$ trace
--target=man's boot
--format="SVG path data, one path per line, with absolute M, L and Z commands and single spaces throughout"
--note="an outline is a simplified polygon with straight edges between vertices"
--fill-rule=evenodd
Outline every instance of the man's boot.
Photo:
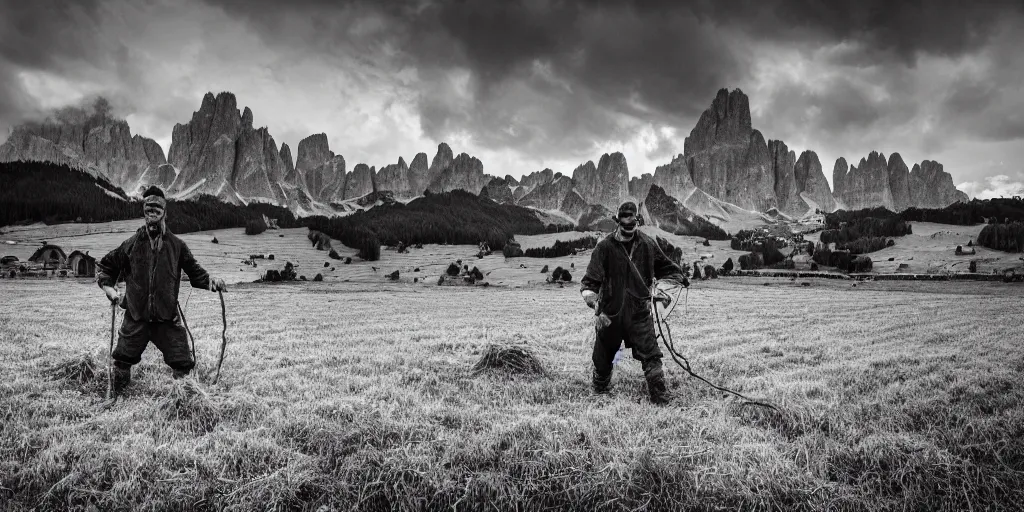
M 660 368 L 650 372 L 646 377 L 651 403 L 658 405 L 664 405 L 670 403 L 672 398 L 667 388 L 663 372 Z
M 610 392 L 612 375 L 610 371 L 607 375 L 601 375 L 596 368 L 593 368 L 592 383 L 593 389 L 596 394 L 607 394 Z
M 115 361 L 113 366 L 112 385 L 112 397 L 115 398 L 122 395 L 125 390 L 130 383 L 131 377 L 131 365 L 125 365 L 122 363 Z

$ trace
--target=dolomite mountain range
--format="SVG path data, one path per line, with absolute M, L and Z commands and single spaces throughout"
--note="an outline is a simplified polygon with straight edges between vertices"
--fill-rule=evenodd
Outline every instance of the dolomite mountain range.
M 671 197 L 684 216 L 699 216 L 722 225 L 738 212 L 758 214 L 779 212 L 795 218 L 819 210 L 854 209 L 881 206 L 897 212 L 910 207 L 937 208 L 968 199 L 938 162 L 926 160 L 909 168 L 898 153 L 886 155 L 873 151 L 854 165 L 839 157 L 833 168 L 834 191 L 830 188 L 817 155 L 809 150 L 797 155 L 781 140 L 768 140 L 751 125 L 749 101 L 743 91 L 721 89 L 684 141 L 684 152 L 650 173 L 630 178 L 625 157 L 617 151 L 578 165 L 569 176 L 546 168 L 517 178 L 488 176 L 480 159 L 464 153 L 456 155 L 447 143 L 440 143 L 431 159 L 425 152 L 378 168 L 362 163 L 352 164 L 329 147 L 326 133 L 312 134 L 300 141 L 294 151 L 286 144 L 278 146 L 267 127 L 253 127 L 253 113 L 247 106 L 240 111 L 233 93 L 206 94 L 189 121 L 175 125 L 167 155 L 155 140 L 132 134 L 127 122 L 95 112 L 24 124 L 15 128 L 0 149 L 0 161 L 37 160 L 63 163 L 104 178 L 133 195 L 154 184 L 163 187 L 170 196 L 184 199 L 207 193 L 230 203 L 266 202 L 288 207 L 298 215 L 343 214 L 375 203 L 381 198 L 410 199 L 419 195 L 463 189 L 505 204 L 515 204 L 553 213 L 577 223 L 606 218 L 623 200 L 645 201 L 656 184 L 654 201 L 664 205 Z

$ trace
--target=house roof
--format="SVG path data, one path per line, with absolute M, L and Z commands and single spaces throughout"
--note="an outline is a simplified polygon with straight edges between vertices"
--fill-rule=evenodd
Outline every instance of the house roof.
M 88 260 L 95 261 L 95 258 L 90 255 L 86 252 L 82 252 L 81 250 L 76 250 L 74 251 L 68 255 L 68 259 L 70 259 L 76 256 L 77 255 L 79 255 Z
M 57 250 L 62 258 L 66 260 L 67 256 L 61 247 L 51 244 L 47 244 L 37 249 L 29 259 L 29 261 L 35 261 L 42 256 L 43 252 L 49 250 Z

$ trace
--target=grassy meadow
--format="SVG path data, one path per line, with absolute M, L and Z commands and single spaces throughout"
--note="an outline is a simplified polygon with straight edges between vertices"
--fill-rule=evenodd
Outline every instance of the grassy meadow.
M 589 390 L 592 319 L 574 287 L 466 288 L 415 287 L 400 283 L 359 288 L 329 283 L 239 284 L 226 293 L 229 344 L 221 382 L 212 386 L 208 373 L 216 364 L 221 326 L 217 294 L 197 291 L 189 300 L 187 316 L 198 342 L 198 372 L 184 381 L 173 381 L 154 346 L 148 349 L 125 398 L 107 410 L 98 407 L 104 388 L 111 311 L 93 283 L 53 280 L 4 280 L 0 319 L 0 356 L 6 377 L 0 385 L 0 500 L 5 509 L 72 510 L 287 510 L 670 510 L 693 509 L 803 510 L 953 510 L 1016 509 L 1024 500 L 1024 356 L 1020 348 L 1022 287 L 1000 283 L 851 283 L 817 280 L 806 287 L 786 279 L 731 279 L 697 282 L 670 320 L 675 338 L 699 374 L 779 405 L 781 413 L 744 406 L 705 387 L 666 360 L 675 405 L 662 408 L 649 405 L 639 363 L 628 358 L 616 367 L 612 396 L 595 398 Z M 472 370 L 489 346 L 519 346 L 535 354 L 544 374 Z
M 303 230 L 270 231 L 250 238 L 239 229 L 182 235 L 202 265 L 232 283 L 226 295 L 229 345 L 220 382 L 211 384 L 222 332 L 218 295 L 183 287 L 181 300 L 197 342 L 198 370 L 184 381 L 173 381 L 156 348 L 150 345 L 124 399 L 103 409 L 111 316 L 102 292 L 86 278 L 0 279 L 0 510 L 1019 510 L 1024 502 L 1024 357 L 1020 315 L 1024 286 L 996 282 L 918 282 L 737 278 L 697 281 L 669 321 L 677 344 L 701 376 L 778 405 L 780 412 L 745 406 L 689 377 L 666 356 L 666 372 L 676 402 L 662 409 L 649 404 L 639 363 L 627 357 L 617 365 L 610 397 L 590 394 L 592 316 L 579 297 L 577 284 L 590 255 L 549 259 L 476 257 L 476 247 L 429 245 L 406 254 L 383 250 L 381 261 L 343 264 L 310 247 Z M 27 258 L 42 239 L 100 255 L 133 232 L 137 222 L 16 228 L 0 233 L 5 253 Z M 437 287 L 436 279 L 455 258 L 486 272 L 490 287 Z M 475 367 L 500 347 L 529 350 L 543 371 Z M 265 268 L 281 268 L 286 260 L 298 264 L 300 275 L 325 274 L 324 282 L 251 284 Z M 944 252 L 946 226 L 924 233 L 915 225 L 915 238 L 901 237 L 892 250 Z M 726 241 L 703 247 L 696 238 L 666 235 L 691 260 L 708 253 L 718 267 L 731 252 Z M 543 265 L 570 267 L 574 282 L 564 287 L 544 284 Z M 545 246 L 580 232 L 519 237 L 524 248 Z M 277 254 L 254 269 L 239 262 L 253 252 Z M 382 275 L 400 269 L 397 283 Z M 343 258 L 355 252 L 338 245 Z

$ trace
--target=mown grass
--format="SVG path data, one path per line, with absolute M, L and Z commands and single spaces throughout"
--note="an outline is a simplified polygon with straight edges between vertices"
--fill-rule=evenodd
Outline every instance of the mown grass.
M 648 404 L 640 365 L 628 358 L 616 368 L 612 396 L 593 397 L 589 390 L 592 317 L 574 288 L 470 289 L 382 285 L 357 289 L 326 283 L 235 287 L 227 294 L 230 344 L 219 385 L 209 384 L 219 345 L 220 315 L 216 294 L 195 292 L 187 312 L 198 341 L 199 375 L 173 382 L 155 347 L 149 347 L 126 398 L 107 410 L 96 407 L 105 392 L 110 313 L 96 285 L 24 280 L 0 283 L 0 357 L 6 378 L 0 385 L 0 501 L 6 509 L 71 510 L 288 510 L 722 510 L 1014 510 L 1024 503 L 1024 355 L 1020 350 L 1020 287 L 1001 283 L 814 283 L 808 288 L 786 280 L 723 279 L 697 283 L 671 321 L 676 341 L 702 376 L 777 404 L 782 412 L 744 406 L 694 381 L 666 361 L 675 404 L 661 409 Z M 497 347 L 515 347 L 532 356 L 544 371 L 473 371 Z

